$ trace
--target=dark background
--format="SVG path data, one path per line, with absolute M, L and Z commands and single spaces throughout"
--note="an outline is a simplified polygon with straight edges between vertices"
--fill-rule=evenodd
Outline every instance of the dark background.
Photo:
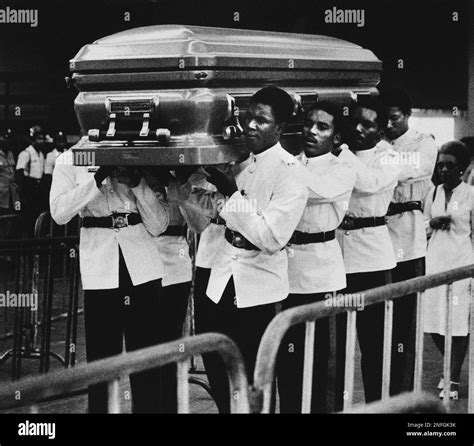
M 73 101 L 77 91 L 67 89 L 63 78 L 69 74 L 68 62 L 82 46 L 104 36 L 126 29 L 156 24 L 184 24 L 227 27 L 329 35 L 359 44 L 373 51 L 384 64 L 382 84 L 394 84 L 407 88 L 416 108 L 450 109 L 454 106 L 464 110 L 467 106 L 468 66 L 468 3 L 474 0 L 266 0 L 225 1 L 181 0 L 102 0 L 88 1 L 57 0 L 13 1 L 0 1 L 0 8 L 39 8 L 39 24 L 36 28 L 18 24 L 0 24 L 0 128 L 26 129 L 34 122 L 41 122 L 52 132 L 61 129 L 70 134 L 78 134 L 79 129 L 73 110 Z M 324 11 L 334 6 L 344 9 L 365 9 L 365 27 L 358 27 L 354 24 L 326 24 Z M 14 117 L 14 109 L 19 104 L 22 109 L 22 117 Z M 458 23 L 452 20 L 454 10 L 460 15 Z M 398 59 L 404 60 L 404 69 L 397 69 Z M 124 21 L 124 12 L 130 12 L 130 22 Z M 240 12 L 240 21 L 234 22 L 234 12 Z

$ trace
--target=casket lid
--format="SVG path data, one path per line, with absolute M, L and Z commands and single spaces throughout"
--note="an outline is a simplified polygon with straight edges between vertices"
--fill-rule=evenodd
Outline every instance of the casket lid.
M 219 69 L 223 70 L 250 69 L 325 70 L 329 69 L 381 71 L 383 65 L 372 52 L 357 45 L 337 38 L 315 35 L 271 32 L 263 31 L 180 25 L 157 25 L 124 31 L 98 40 L 83 47 L 71 61 L 71 71 L 76 72 L 100 72 L 107 71 L 132 72 L 141 70 L 156 71 L 175 69 L 187 70 L 206 69 Z

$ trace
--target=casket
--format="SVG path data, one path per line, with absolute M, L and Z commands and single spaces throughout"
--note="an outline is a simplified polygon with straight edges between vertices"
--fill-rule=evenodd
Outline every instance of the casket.
M 74 106 L 83 134 L 87 135 L 75 149 L 75 164 L 80 165 L 94 163 L 98 165 L 199 165 L 220 164 L 235 160 L 244 148 L 242 128 L 251 96 L 262 87 L 272 85 L 283 88 L 291 94 L 295 103 L 293 119 L 287 127 L 282 143 L 292 152 L 299 146 L 304 110 L 318 100 L 328 99 L 348 104 L 360 95 L 375 95 L 382 64 L 372 52 L 359 46 L 339 39 L 323 36 L 178 25 L 162 25 L 132 29 L 103 38 L 83 47 L 69 63 L 72 74 L 70 81 L 79 91 Z

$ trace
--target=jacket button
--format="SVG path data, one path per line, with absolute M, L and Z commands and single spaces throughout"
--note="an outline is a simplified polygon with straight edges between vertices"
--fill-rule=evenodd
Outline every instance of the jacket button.
M 233 255 L 232 258 L 233 260 L 237 260 L 238 256 L 237 255 Z

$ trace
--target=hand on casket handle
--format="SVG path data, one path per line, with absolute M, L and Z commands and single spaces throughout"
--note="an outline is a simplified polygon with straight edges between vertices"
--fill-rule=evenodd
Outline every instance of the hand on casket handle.
M 200 166 L 180 166 L 175 169 L 176 178 L 177 178 L 180 184 L 185 184 L 191 176 L 194 173 L 198 170 Z
M 114 166 L 101 166 L 97 171 L 94 176 L 96 183 L 98 188 L 100 188 L 104 179 L 112 175 L 115 168 Z
M 237 185 L 233 176 L 224 172 L 216 167 L 209 166 L 204 169 L 209 175 L 207 181 L 213 184 L 217 189 L 221 193 L 225 196 L 231 196 L 234 192 L 238 191 Z
M 138 167 L 133 166 L 119 166 L 114 169 L 112 176 L 116 178 L 117 182 L 125 185 L 131 188 L 137 187 L 143 177 L 142 169 Z
M 171 175 L 168 168 L 161 166 L 148 166 L 142 168 L 143 177 L 148 185 L 152 190 L 161 190 L 168 185 L 171 178 Z

